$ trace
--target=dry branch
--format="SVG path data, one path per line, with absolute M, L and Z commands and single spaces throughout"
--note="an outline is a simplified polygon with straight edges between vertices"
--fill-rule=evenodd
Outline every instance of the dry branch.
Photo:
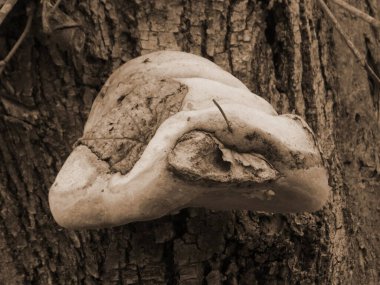
M 318 0 L 318 2 L 325 13 L 331 21 L 332 22 L 334 26 L 341 35 L 345 41 L 347 45 L 352 52 L 359 61 L 361 65 L 365 68 L 371 77 L 380 85 L 380 79 L 379 77 L 371 67 L 366 60 L 365 56 L 362 55 L 358 50 L 350 39 L 350 37 L 343 30 L 341 26 L 336 18 L 332 12 L 323 0 Z
M 0 11 L 0 25 L 2 24 L 6 17 L 13 8 L 18 1 L 19 0 L 7 0 L 1 8 Z
M 50 12 L 54 12 L 58 7 L 61 2 L 61 0 L 57 0 L 52 9 Z
M 27 23 L 21 35 L 15 44 L 5 58 L 1 61 L 0 62 L 0 75 L 1 75 L 6 65 L 16 52 L 19 47 L 20 46 L 27 35 L 31 27 L 34 12 L 35 6 L 34 2 L 29 2 L 26 11 L 27 9 L 27 17 L 28 15 Z
M 347 10 L 358 17 L 359 17 L 370 24 L 378 28 L 380 28 L 380 21 L 374 18 L 351 5 L 341 0 L 332 0 L 334 3 L 338 5 Z

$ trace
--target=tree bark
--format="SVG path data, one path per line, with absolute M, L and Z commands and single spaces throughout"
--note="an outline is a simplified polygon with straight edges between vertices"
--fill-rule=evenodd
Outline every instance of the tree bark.
M 39 5 L 30 34 L 5 69 L 0 80 L 0 284 L 378 284 L 380 263 L 379 207 L 380 189 L 380 88 L 360 65 L 319 7 L 316 1 L 187 0 L 83 1 L 68 0 L 61 3 L 55 12 L 63 27 L 47 20 Z M 328 204 L 319 212 L 287 215 L 240 211 L 219 212 L 200 209 L 188 209 L 155 221 L 135 223 L 105 230 L 72 231 L 61 228 L 52 219 L 48 203 L 48 190 L 74 143 L 80 136 L 93 100 L 108 76 L 120 65 L 136 56 L 162 49 L 181 50 L 201 55 L 213 61 L 243 81 L 252 91 L 272 103 L 279 113 L 296 113 L 306 119 L 318 138 L 329 173 L 332 193 Z M 380 75 L 380 31 L 331 3 L 327 3 L 373 69 Z M 24 0 L 19 2 L 0 28 L 0 57 L 4 58 L 23 29 L 26 21 Z M 380 8 L 375 0 L 350 0 L 351 4 L 378 19 Z

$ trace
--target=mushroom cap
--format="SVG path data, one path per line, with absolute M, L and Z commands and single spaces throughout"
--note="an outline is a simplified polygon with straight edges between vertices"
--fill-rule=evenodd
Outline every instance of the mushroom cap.
M 295 115 L 278 115 L 271 105 L 262 98 L 252 93 L 237 79 L 208 60 L 188 53 L 169 51 L 161 51 L 139 57 L 128 62 L 116 70 L 107 81 L 94 102 L 81 139 L 64 164 L 49 192 L 49 202 L 53 216 L 60 225 L 70 228 L 96 228 L 120 225 L 131 222 L 155 219 L 182 208 L 192 206 L 223 210 L 242 209 L 286 213 L 318 210 L 326 203 L 329 192 L 328 177 L 314 135 L 303 119 Z

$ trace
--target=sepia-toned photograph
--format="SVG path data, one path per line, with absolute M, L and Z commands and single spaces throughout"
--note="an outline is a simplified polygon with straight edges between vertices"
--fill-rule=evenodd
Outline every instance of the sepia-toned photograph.
M 364 285 L 380 285 L 380 0 L 11 0 L 0 0 L 0 285 Z

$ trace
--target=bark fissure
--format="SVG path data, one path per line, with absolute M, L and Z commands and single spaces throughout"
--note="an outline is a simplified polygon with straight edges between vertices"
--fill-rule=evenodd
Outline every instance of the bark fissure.
M 231 40 L 231 35 L 233 31 L 232 23 L 231 19 L 233 11 L 234 13 L 234 8 L 236 4 L 236 0 L 230 0 L 227 8 L 226 23 L 226 34 L 224 42 L 224 49 L 227 53 L 228 57 L 228 62 L 229 70 L 233 75 L 234 73 L 234 68 L 233 63 L 232 52 L 230 44 Z

